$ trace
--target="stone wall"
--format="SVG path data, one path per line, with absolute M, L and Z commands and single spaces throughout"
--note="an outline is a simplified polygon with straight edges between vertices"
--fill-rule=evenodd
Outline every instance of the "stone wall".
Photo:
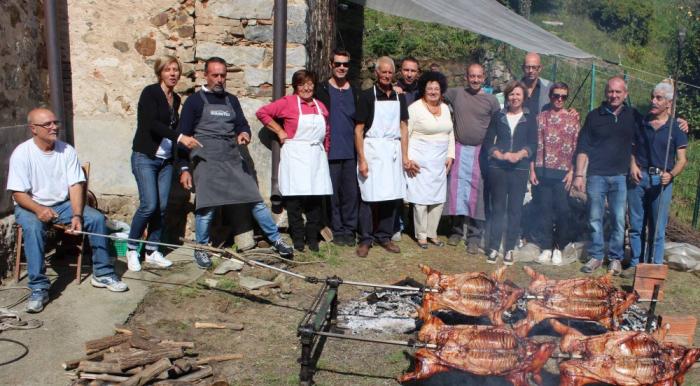
M 47 102 L 47 78 L 46 59 L 43 35 L 43 10 L 39 1 L 3 0 L 0 4 L 0 55 L 0 121 L 0 180 L 2 184 L 0 191 L 0 279 L 6 275 L 12 262 L 13 242 L 14 235 L 11 197 L 5 190 L 8 172 L 9 158 L 14 148 L 20 143 L 30 137 L 26 124 L 26 114 L 32 107 Z

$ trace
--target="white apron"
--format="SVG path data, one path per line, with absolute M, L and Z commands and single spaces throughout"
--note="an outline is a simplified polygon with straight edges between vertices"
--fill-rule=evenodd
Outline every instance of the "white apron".
M 302 114 L 300 98 L 297 97 L 299 112 L 298 126 L 293 139 L 287 139 L 281 148 L 278 175 L 280 193 L 284 196 L 297 196 L 328 195 L 332 194 L 332 188 L 327 157 L 324 147 L 324 141 L 326 130 L 326 122 L 318 106 L 318 102 L 314 99 L 317 114 Z
M 411 139 L 409 142 L 409 158 L 420 166 L 420 172 L 414 177 L 406 176 L 407 186 L 406 197 L 406 201 L 416 204 L 427 205 L 440 204 L 446 202 L 446 196 L 447 180 L 445 162 L 447 158 L 447 153 L 449 140 L 433 141 L 429 141 L 422 139 Z
M 402 164 L 402 157 L 400 139 L 400 104 L 397 93 L 396 100 L 378 101 L 376 97 L 376 86 L 373 87 L 375 100 L 372 126 L 366 133 L 364 140 L 364 152 L 369 171 L 366 179 L 358 172 L 358 179 L 362 200 L 366 202 L 377 202 L 400 199 L 404 198 L 406 188 Z

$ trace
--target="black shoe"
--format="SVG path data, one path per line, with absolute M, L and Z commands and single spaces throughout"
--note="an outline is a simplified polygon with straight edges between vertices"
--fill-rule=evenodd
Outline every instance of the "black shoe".
M 319 242 L 317 241 L 309 241 L 307 244 L 309 248 L 310 251 L 315 252 L 319 252 L 320 248 L 319 247 Z
M 352 235 L 346 235 L 345 238 L 345 245 L 349 246 L 350 247 L 354 247 L 356 244 L 356 239 L 354 234 L 350 234 Z
M 340 235 L 334 235 L 332 242 L 336 245 L 339 246 L 343 246 L 348 245 L 347 242 L 347 240 L 348 236 L 339 234 Z

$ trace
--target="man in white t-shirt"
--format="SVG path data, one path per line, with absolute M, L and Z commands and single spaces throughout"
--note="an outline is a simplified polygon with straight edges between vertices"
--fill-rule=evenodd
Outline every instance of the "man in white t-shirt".
M 22 226 L 29 281 L 28 285 L 32 292 L 26 306 L 26 311 L 32 313 L 41 312 L 48 301 L 48 290 L 51 284 L 45 274 L 44 250 L 45 244 L 45 232 L 51 223 L 66 224 L 70 230 L 103 234 L 107 233 L 103 214 L 84 204 L 83 184 L 85 180 L 75 149 L 69 145 L 57 139 L 60 125 L 52 111 L 44 108 L 34 108 L 27 116 L 28 125 L 32 133 L 32 138 L 22 143 L 13 151 L 10 160 L 7 190 L 11 192 L 15 203 L 15 215 L 17 223 Z M 107 238 L 91 235 L 89 239 L 92 248 L 93 276 L 90 283 L 94 286 L 116 292 L 124 292 L 129 288 L 116 275 L 107 250 Z

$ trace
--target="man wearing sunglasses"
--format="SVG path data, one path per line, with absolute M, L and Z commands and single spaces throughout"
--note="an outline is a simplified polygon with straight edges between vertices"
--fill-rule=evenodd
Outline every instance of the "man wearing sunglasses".
M 107 234 L 104 215 L 84 203 L 84 189 L 85 177 L 74 148 L 58 139 L 60 124 L 53 112 L 44 108 L 36 108 L 30 111 L 27 118 L 32 137 L 16 147 L 10 158 L 7 190 L 11 192 L 15 205 L 15 217 L 18 224 L 22 227 L 29 282 L 28 286 L 32 292 L 26 304 L 26 311 L 30 313 L 40 313 L 49 300 L 48 291 L 51 284 L 45 273 L 44 251 L 46 231 L 51 223 L 68 225 L 68 232 L 85 230 L 90 233 Z M 107 239 L 99 236 L 88 236 L 92 250 L 93 272 L 91 283 L 95 287 L 108 289 L 114 292 L 124 292 L 129 288 L 117 276 L 107 250 Z
M 332 76 L 315 88 L 315 97 L 329 109 L 330 133 L 330 150 L 328 158 L 333 193 L 330 199 L 330 226 L 333 232 L 333 240 L 335 244 L 340 245 L 354 246 L 358 221 L 358 208 L 359 204 L 358 191 L 356 154 L 354 142 L 354 122 L 356 102 L 360 92 L 349 83 L 348 78 L 350 62 L 350 54 L 345 50 L 335 49 L 330 64 Z

